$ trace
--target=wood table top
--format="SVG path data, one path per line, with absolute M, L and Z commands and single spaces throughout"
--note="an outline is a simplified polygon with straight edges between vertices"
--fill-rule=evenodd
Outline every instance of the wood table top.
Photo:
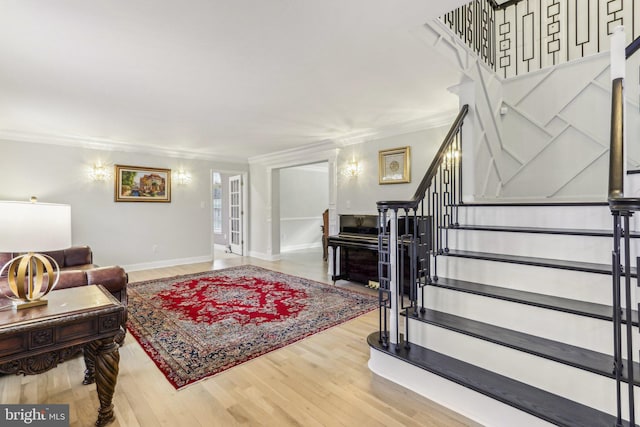
M 63 318 L 67 319 L 71 316 L 80 317 L 84 314 L 93 314 L 100 310 L 112 311 L 123 307 L 113 296 L 100 285 L 90 285 L 77 287 L 55 290 L 44 296 L 48 301 L 47 305 L 32 307 L 26 309 L 18 310 L 12 307 L 11 300 L 4 298 L 0 299 L 0 306 L 5 306 L 0 311 L 0 334 L 10 328 L 15 329 L 35 322 L 54 321 Z

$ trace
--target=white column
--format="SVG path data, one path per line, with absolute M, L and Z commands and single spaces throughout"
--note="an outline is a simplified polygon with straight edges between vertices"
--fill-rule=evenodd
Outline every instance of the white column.
M 611 67 L 610 69 L 612 81 L 618 78 L 625 78 L 626 59 L 625 55 L 626 45 L 626 36 L 623 26 L 617 26 L 613 31 L 610 38 L 611 44 L 610 53 Z

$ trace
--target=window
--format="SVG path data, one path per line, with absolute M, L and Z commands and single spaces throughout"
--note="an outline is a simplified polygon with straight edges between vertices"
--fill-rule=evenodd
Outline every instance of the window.
M 216 233 L 222 233 L 222 187 L 221 176 L 219 172 L 214 172 L 212 180 L 213 180 L 213 232 Z

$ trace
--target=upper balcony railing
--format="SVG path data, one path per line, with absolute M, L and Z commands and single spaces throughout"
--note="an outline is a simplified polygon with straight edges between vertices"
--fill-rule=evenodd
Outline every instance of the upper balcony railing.
M 604 0 L 590 1 L 558 0 L 545 1 L 539 0 L 475 0 L 439 18 L 473 51 L 492 69 L 502 77 L 507 78 L 567 62 L 608 50 L 609 46 L 609 37 L 615 27 L 622 25 L 626 26 L 628 42 L 640 36 L 640 25 L 633 25 L 634 15 L 638 14 L 637 2 L 609 1 Z

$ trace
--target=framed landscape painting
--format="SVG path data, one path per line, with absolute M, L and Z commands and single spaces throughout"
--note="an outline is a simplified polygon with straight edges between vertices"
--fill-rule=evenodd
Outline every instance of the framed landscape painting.
M 115 202 L 171 202 L 171 170 L 167 169 L 144 167 L 119 165 L 115 165 Z

